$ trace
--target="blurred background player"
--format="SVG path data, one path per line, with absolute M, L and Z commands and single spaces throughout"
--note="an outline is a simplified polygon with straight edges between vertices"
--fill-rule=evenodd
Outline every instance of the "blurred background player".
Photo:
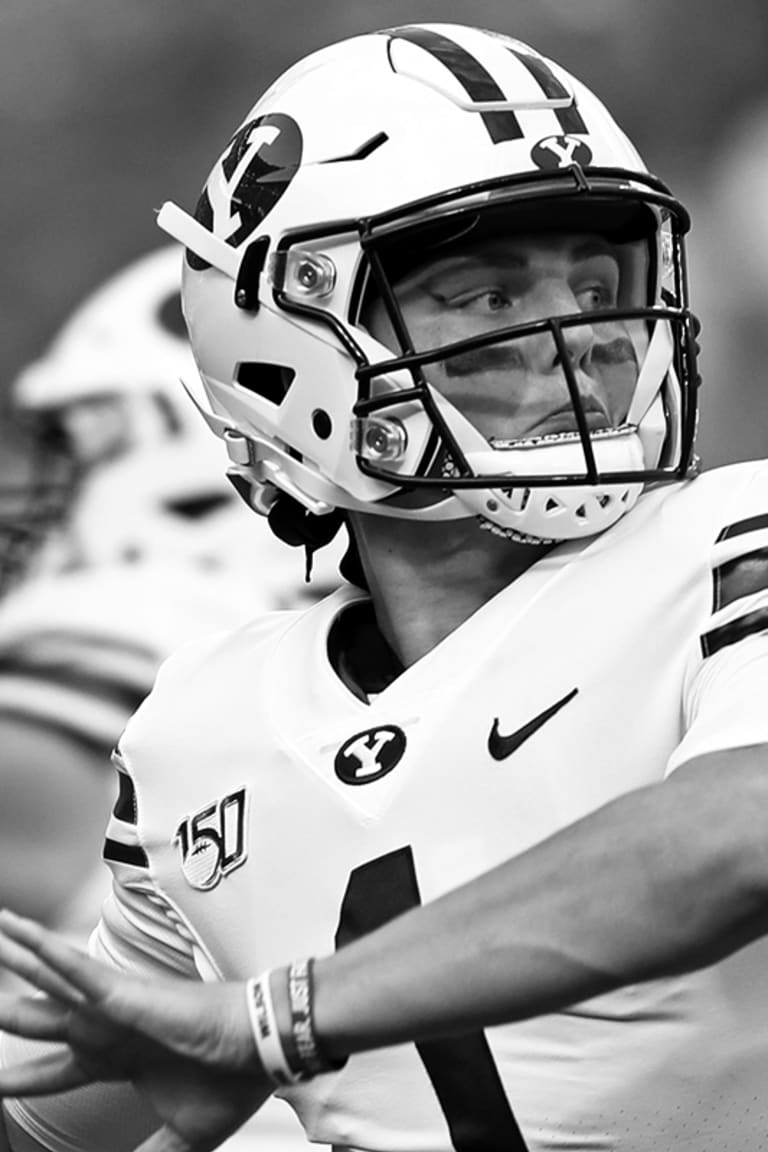
M 179 303 L 180 250 L 172 245 L 135 262 L 96 291 L 73 315 L 44 357 L 25 369 L 14 384 L 13 399 L 19 430 L 31 443 L 28 481 L 4 490 L 0 502 L 4 547 L 0 565 L 0 739 L 3 804 L 0 810 L 0 901 L 80 936 L 96 922 L 110 874 L 97 860 L 115 791 L 108 757 L 125 722 L 151 688 L 159 663 L 179 645 L 203 633 L 228 628 L 266 610 L 287 608 L 327 592 L 336 584 L 337 549 L 323 549 L 309 585 L 304 581 L 304 557 L 275 538 L 265 523 L 251 514 L 223 473 L 220 451 L 178 380 L 195 374 Z M 279 1103 L 271 1115 L 256 1122 L 259 1136 L 282 1148 L 304 1140 L 290 1111 Z M 237 1137 L 250 1146 L 254 1134 Z

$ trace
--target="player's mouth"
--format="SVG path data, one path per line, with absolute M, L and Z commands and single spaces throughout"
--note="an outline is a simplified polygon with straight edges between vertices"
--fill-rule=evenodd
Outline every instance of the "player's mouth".
M 525 431 L 518 439 L 527 439 L 564 433 L 578 433 L 579 427 L 574 408 L 570 400 L 538 420 Z M 587 428 L 590 432 L 612 428 L 613 422 L 605 407 L 595 397 L 587 397 L 582 400 L 584 417 Z

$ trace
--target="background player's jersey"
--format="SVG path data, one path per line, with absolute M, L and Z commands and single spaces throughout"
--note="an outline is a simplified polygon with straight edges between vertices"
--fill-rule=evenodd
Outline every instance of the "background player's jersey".
M 238 624 L 276 604 L 309 602 L 318 584 L 304 585 L 302 556 L 279 542 L 243 508 L 244 527 L 264 545 L 253 549 L 252 564 L 209 570 L 181 559 L 99 564 L 72 570 L 45 573 L 22 584 L 0 604 L 0 729 L 4 716 L 24 720 L 35 730 L 47 730 L 93 752 L 89 760 L 99 764 L 99 752 L 108 773 L 110 751 L 131 713 L 150 692 L 160 663 L 184 643 Z M 56 927 L 83 943 L 96 922 L 110 886 L 110 873 L 95 855 L 93 869 L 85 879 L 73 878 L 66 903 L 57 909 Z M 232 1145 L 232 1152 L 261 1147 L 266 1140 L 273 1152 L 285 1152 L 304 1144 L 298 1125 L 283 1104 L 260 1116 Z M 319 566 L 319 578 L 325 588 L 332 577 L 332 560 Z M 93 779 L 93 796 L 102 798 L 102 781 Z M 44 788 L 40 786 L 39 804 L 48 803 Z M 34 834 L 30 830 L 29 852 L 35 852 Z M 108 808 L 97 818 L 101 828 Z M 30 777 L 30 792 L 39 785 Z
M 0 604 L 0 713 L 25 716 L 45 726 L 61 730 L 91 746 L 110 749 L 128 719 L 151 689 L 160 663 L 186 642 L 236 625 L 278 605 L 299 605 L 317 598 L 318 581 L 303 584 L 303 557 L 271 537 L 264 525 L 263 578 L 257 569 L 258 549 L 254 550 L 254 570 L 211 571 L 182 562 L 111 563 L 43 574 L 21 585 Z M 332 571 L 325 564 L 319 572 L 319 586 L 327 593 Z M 247 525 L 258 535 L 258 524 Z
M 768 742 L 768 589 L 756 585 L 726 605 L 722 581 L 737 557 L 761 556 L 768 547 L 768 469 L 747 464 L 706 474 L 691 484 L 653 490 L 608 534 L 556 548 L 367 704 L 346 688 L 327 659 L 332 621 L 361 595 L 347 588 L 306 612 L 274 614 L 213 642 L 196 645 L 166 664 L 153 694 L 129 724 L 116 759 L 122 785 L 104 850 L 119 882 L 93 943 L 97 954 L 119 962 L 213 978 L 241 979 L 301 955 L 323 954 L 411 905 L 431 899 L 507 859 L 623 792 L 659 780 L 686 759 L 708 750 Z M 752 1152 L 764 1146 L 768 1115 L 768 947 L 760 942 L 725 962 L 695 974 L 629 987 L 557 1014 L 452 1040 L 435 1052 L 405 1046 L 353 1057 L 344 1069 L 286 1092 L 314 1140 L 385 1152 L 449 1152 L 455 1132 L 472 1133 L 472 1147 L 509 1148 L 512 1110 L 532 1152 L 683 1149 Z
M 0 606 L 0 711 L 28 717 L 43 725 L 63 731 L 94 747 L 111 747 L 127 719 L 151 689 L 159 663 L 185 641 L 243 621 L 247 616 L 245 599 L 242 595 L 233 603 L 212 579 L 180 565 L 112 565 L 47 575 L 24 584 Z

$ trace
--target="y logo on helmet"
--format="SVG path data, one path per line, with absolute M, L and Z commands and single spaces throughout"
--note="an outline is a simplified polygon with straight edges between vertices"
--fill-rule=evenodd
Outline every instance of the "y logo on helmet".
M 582 140 L 572 135 L 557 135 L 544 138 L 537 142 L 532 149 L 531 158 L 538 168 L 545 170 L 550 170 L 564 168 L 572 164 L 577 164 L 585 168 L 592 162 L 592 153 L 590 147 Z
M 207 228 L 236 248 L 247 239 L 279 201 L 294 177 L 301 163 L 303 144 L 301 131 L 296 121 L 288 115 L 273 113 L 250 120 L 238 130 L 212 171 L 195 209 L 195 218 Z M 187 260 L 197 271 L 210 267 L 208 263 L 188 251 Z
M 335 756 L 334 767 L 337 777 L 346 784 L 355 785 L 367 784 L 379 779 L 393 770 L 403 756 L 406 746 L 406 735 L 399 727 L 387 725 L 356 734 L 345 742 Z
M 206 806 L 180 823 L 172 842 L 178 845 L 181 853 L 181 869 L 186 880 L 193 888 L 205 891 L 216 887 L 222 878 L 244 863 L 247 857 L 245 841 L 246 819 L 246 789 L 242 788 Z

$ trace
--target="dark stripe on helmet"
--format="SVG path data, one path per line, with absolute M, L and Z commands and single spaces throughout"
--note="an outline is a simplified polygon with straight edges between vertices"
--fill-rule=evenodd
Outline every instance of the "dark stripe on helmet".
M 360 161 L 368 158 L 371 154 L 388 141 L 389 138 L 386 132 L 381 131 L 366 141 L 353 151 L 344 155 L 320 161 L 319 164 L 331 164 L 335 163 Z
M 128 845 L 107 837 L 104 843 L 103 854 L 103 859 L 144 868 L 148 867 L 148 858 L 144 849 L 137 845 Z
M 766 528 L 768 528 L 768 513 L 763 513 L 735 523 L 724 528 L 717 537 L 717 543 L 741 534 Z
M 768 588 L 768 547 L 764 547 L 736 557 L 718 566 L 713 572 L 713 613 L 718 611 L 737 599 L 745 597 Z
M 405 26 L 387 30 L 389 36 L 406 40 L 426 50 L 443 64 L 454 76 L 464 88 L 471 100 L 478 102 L 495 101 L 504 102 L 507 98 L 492 76 L 474 56 L 458 44 L 434 31 L 416 26 Z M 480 114 L 493 143 L 523 138 L 523 131 L 514 112 L 505 110 L 496 112 L 484 112 Z
M 525 67 L 538 83 L 547 99 L 568 99 L 571 95 L 542 58 L 517 51 L 509 46 L 508 51 Z M 587 133 L 587 128 L 574 100 L 568 108 L 552 109 L 564 133 Z
M 701 647 L 702 653 L 705 658 L 720 651 L 724 647 L 736 643 L 749 636 L 768 630 L 768 608 L 761 608 L 720 627 L 710 631 L 701 637 Z

